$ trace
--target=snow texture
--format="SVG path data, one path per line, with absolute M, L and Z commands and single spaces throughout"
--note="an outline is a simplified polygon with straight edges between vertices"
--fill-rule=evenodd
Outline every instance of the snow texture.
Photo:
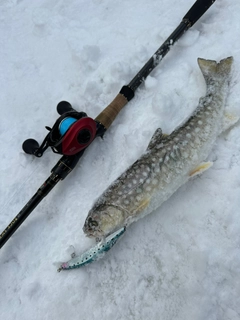
M 104 140 L 98 139 L 90 146 L 73 172 L 48 195 L 4 246 L 0 254 L 0 319 L 12 320 L 69 319 L 141 320 L 145 319 L 162 320 L 240 320 L 240 220 L 239 216 L 240 198 L 240 122 L 219 137 L 209 158 L 215 164 L 208 171 L 185 184 L 155 212 L 134 224 L 128 229 L 124 236 L 103 259 L 84 268 L 57 273 L 60 262 L 69 260 L 73 249 L 79 254 L 93 243 L 83 235 L 82 227 L 88 212 L 94 201 L 110 183 L 143 153 L 156 129 L 160 126 L 164 133 L 169 133 L 187 118 L 197 106 L 199 97 L 205 95 L 205 83 L 197 64 L 198 57 L 219 61 L 228 56 L 234 56 L 234 69 L 227 106 L 227 112 L 240 116 L 240 45 L 239 41 L 240 25 L 239 17 L 240 5 L 239 0 L 217 0 L 207 12 L 179 41 L 151 74 L 150 78 L 137 90 L 135 98 L 124 108 L 106 134 Z M 44 139 L 45 125 L 52 126 L 57 116 L 55 107 L 60 100 L 68 100 L 78 111 L 83 111 L 93 118 L 116 96 L 123 84 L 127 84 L 179 23 L 192 4 L 193 0 L 131 1 L 90 0 L 47 0 L 0 0 L 0 101 L 1 109 L 0 132 L 1 139 L 0 178 L 0 228 L 4 229 L 46 179 L 59 157 L 49 151 L 40 159 L 24 154 L 20 146 L 26 138 Z

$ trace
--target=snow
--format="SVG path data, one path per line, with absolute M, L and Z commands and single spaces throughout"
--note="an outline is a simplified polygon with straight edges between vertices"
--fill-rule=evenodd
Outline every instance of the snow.
M 217 60 L 233 55 L 234 67 L 227 107 L 229 113 L 240 116 L 240 71 L 239 17 L 240 3 L 236 0 L 217 0 L 201 19 L 184 35 L 152 73 L 149 79 L 137 90 L 135 98 L 123 109 L 102 140 L 98 139 L 90 146 L 73 172 L 53 190 L 32 213 L 1 250 L 0 257 L 0 318 L 9 320 L 18 319 L 86 319 L 127 320 L 158 319 L 236 320 L 240 319 L 240 240 L 239 233 L 240 181 L 240 122 L 219 137 L 208 160 L 214 162 L 213 166 L 201 176 L 190 180 L 156 211 L 131 226 L 123 237 L 103 259 L 84 268 L 57 273 L 60 262 L 69 260 L 74 247 L 77 255 L 92 245 L 92 241 L 84 236 L 82 229 L 86 216 L 94 201 L 112 181 L 143 153 L 156 129 L 160 126 L 164 133 L 169 133 L 197 107 L 199 97 L 205 94 L 205 83 L 196 62 L 198 57 Z M 0 96 L 1 114 L 0 127 L 1 147 L 0 170 L 0 230 L 6 227 L 46 179 L 59 157 L 48 150 L 41 159 L 24 154 L 20 146 L 24 140 L 31 137 L 41 141 L 46 133 L 45 125 L 51 126 L 57 117 L 56 106 L 59 101 L 67 100 L 79 111 L 83 111 L 93 118 L 114 98 L 124 84 L 128 83 L 175 28 L 193 3 L 192 0 L 135 1 L 84 0 L 57 1 L 1 0 L 0 5 Z

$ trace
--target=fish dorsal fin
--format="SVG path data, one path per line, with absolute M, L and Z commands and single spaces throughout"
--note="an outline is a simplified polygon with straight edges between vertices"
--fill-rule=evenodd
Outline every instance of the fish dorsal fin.
M 163 139 L 167 136 L 167 134 L 163 134 L 161 128 L 158 128 L 154 133 L 148 145 L 147 150 L 148 151 L 155 147 L 157 143 L 158 144 L 161 143 Z

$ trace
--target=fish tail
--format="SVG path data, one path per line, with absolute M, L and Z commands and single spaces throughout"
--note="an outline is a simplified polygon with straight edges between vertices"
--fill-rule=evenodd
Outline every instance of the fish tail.
M 207 85 L 212 83 L 214 81 L 219 80 L 221 79 L 224 83 L 224 81 L 229 79 L 231 72 L 231 68 L 233 60 L 233 57 L 229 57 L 222 60 L 218 63 L 216 61 L 212 60 L 207 60 L 200 58 L 198 58 L 198 63 L 203 75 Z

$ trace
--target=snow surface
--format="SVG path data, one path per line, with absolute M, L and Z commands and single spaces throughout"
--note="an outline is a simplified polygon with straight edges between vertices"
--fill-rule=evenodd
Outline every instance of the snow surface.
M 114 179 L 142 154 L 156 128 L 160 127 L 168 134 L 192 112 L 205 92 L 205 84 L 197 64 L 197 57 L 218 60 L 233 55 L 234 69 L 227 106 L 229 112 L 240 116 L 240 18 L 240 2 L 236 0 L 217 0 L 207 13 L 177 43 L 136 93 L 135 97 L 123 110 L 106 134 L 104 140 L 98 139 L 87 150 L 75 170 L 48 195 L 0 251 L 0 319 L 11 320 L 53 319 L 158 320 L 240 320 L 240 220 L 239 216 L 240 198 L 240 122 L 219 137 L 209 159 L 214 161 L 214 166 L 202 175 L 191 180 L 180 189 L 159 209 L 130 227 L 123 238 L 103 259 L 85 268 L 56 273 L 60 261 L 68 261 L 74 246 L 77 255 L 92 245 L 92 241 L 84 236 L 82 229 L 86 216 L 94 201 Z M 31 137 L 40 140 L 46 135 L 45 125 L 51 126 L 57 117 L 55 106 L 62 100 L 68 100 L 77 110 L 87 112 L 93 119 L 115 97 L 122 85 L 127 84 L 176 27 L 194 0 L 135 0 L 129 1 L 91 0 L 44 0 L 0 0 L 0 95 L 1 115 L 0 134 L 1 138 L 0 179 L 0 228 L 4 229 L 46 179 L 59 157 L 49 151 L 40 159 L 24 154 L 20 147 L 24 140 Z

